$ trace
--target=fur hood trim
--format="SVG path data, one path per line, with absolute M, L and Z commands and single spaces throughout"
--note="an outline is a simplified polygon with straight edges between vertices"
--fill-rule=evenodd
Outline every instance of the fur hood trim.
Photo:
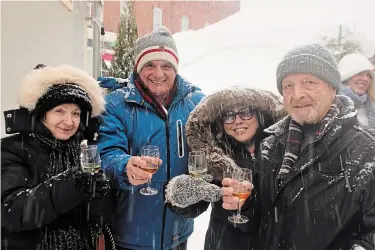
M 224 178 L 225 172 L 229 174 L 236 165 L 231 157 L 221 145 L 219 145 L 218 135 L 221 131 L 217 131 L 217 123 L 223 113 L 235 107 L 239 107 L 250 106 L 262 112 L 267 112 L 275 121 L 275 122 L 286 115 L 282 104 L 279 97 L 269 91 L 246 88 L 236 87 L 219 91 L 204 98 L 200 104 L 191 112 L 186 125 L 186 137 L 190 150 L 203 150 L 206 154 L 208 165 L 208 172 L 213 174 L 215 181 Z
M 23 78 L 21 82 L 19 94 L 19 106 L 26 108 L 30 111 L 33 111 L 38 101 L 48 90 L 51 86 L 59 84 L 75 84 L 85 90 L 89 96 L 92 107 L 92 117 L 98 117 L 105 109 L 105 102 L 103 92 L 97 81 L 82 70 L 69 65 L 62 65 L 55 67 L 48 66 L 38 69 L 32 71 Z

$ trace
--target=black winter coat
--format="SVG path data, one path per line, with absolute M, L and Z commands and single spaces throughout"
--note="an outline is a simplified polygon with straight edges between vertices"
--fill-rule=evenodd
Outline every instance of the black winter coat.
M 104 210 L 107 206 L 109 196 L 100 201 L 93 201 L 89 202 L 79 191 L 75 186 L 73 174 L 70 169 L 64 178 L 57 178 L 53 180 L 47 177 L 47 169 L 49 165 L 51 149 L 41 145 L 37 142 L 29 135 L 23 135 L 17 134 L 1 140 L 1 189 L 2 215 L 1 219 L 2 231 L 2 249 L 41 249 L 42 242 L 49 230 L 58 233 L 60 229 L 65 229 L 72 228 L 81 232 L 81 237 L 88 237 L 89 224 L 104 222 L 109 219 L 101 215 L 109 213 Z M 90 204 L 90 211 L 88 215 L 88 204 Z M 69 249 L 78 249 L 73 246 Z M 62 239 L 68 242 L 69 239 Z
M 237 212 L 226 210 L 221 206 L 223 202 L 221 198 L 220 200 L 211 204 L 211 208 L 212 208 L 208 227 L 205 238 L 204 250 L 228 250 L 232 249 L 241 250 L 251 250 L 255 248 L 256 229 L 246 224 L 234 224 L 229 221 L 228 218 Z M 203 201 L 183 209 L 172 206 L 169 207 L 172 211 L 186 217 L 195 218 L 207 210 L 210 203 Z M 234 158 L 236 164 L 240 167 L 252 169 L 254 171 L 255 160 L 245 148 L 237 147 L 235 152 L 236 154 Z M 245 204 L 241 208 L 241 213 L 246 215 L 251 219 L 253 219 L 254 213 L 254 208 L 252 202 L 255 198 L 255 193 L 253 192 L 250 198 L 246 200 Z M 222 188 L 222 179 L 212 183 Z M 249 225 L 253 226 L 254 222 Z
M 209 250 L 217 249 L 218 250 L 228 250 L 232 249 L 245 250 L 250 250 L 255 248 L 255 236 L 254 229 L 245 224 L 234 224 L 228 221 L 228 217 L 236 213 L 236 211 L 225 210 L 222 206 L 223 202 L 221 198 L 220 201 L 211 204 L 212 209 L 208 228 L 205 239 L 205 244 L 204 249 Z M 241 149 L 238 148 L 235 152 L 234 160 L 239 167 L 248 168 L 254 171 L 255 161 L 245 147 Z M 255 193 L 253 192 L 250 198 L 246 200 L 245 204 L 242 206 L 241 211 L 242 214 L 250 215 L 251 220 L 254 212 L 254 208 L 251 201 L 255 199 Z M 222 187 L 221 182 L 215 184 Z
M 208 172 L 213 175 L 214 179 L 213 183 L 220 187 L 223 177 L 229 177 L 225 173 L 231 172 L 233 160 L 237 166 L 254 170 L 257 163 L 252 158 L 245 145 L 237 142 L 225 134 L 221 117 L 225 113 L 241 107 L 249 107 L 255 110 L 255 115 L 259 124 L 258 130 L 252 139 L 257 153 L 260 142 L 267 135 L 263 132 L 263 128 L 270 126 L 280 119 L 284 114 L 281 103 L 275 95 L 267 91 L 245 88 L 235 88 L 223 90 L 209 96 L 192 112 L 186 126 L 186 136 L 190 150 L 205 150 L 207 158 Z M 257 198 L 256 192 L 252 192 L 251 195 L 245 202 L 241 209 L 241 213 L 247 216 L 252 223 L 238 224 L 235 225 L 228 221 L 228 217 L 234 214 L 237 211 L 229 211 L 222 208 L 222 200 L 211 204 L 212 206 L 211 216 L 206 236 L 204 250 L 248 250 L 255 249 L 256 245 L 256 229 L 257 223 L 254 223 L 254 212 L 258 203 L 253 203 Z M 207 210 L 209 203 L 203 201 L 183 209 L 175 207 L 171 207 L 172 211 L 187 217 L 194 218 Z
M 273 135 L 262 142 L 261 147 L 262 157 L 254 185 L 259 197 L 260 214 L 255 215 L 261 219 L 260 231 L 262 247 L 259 249 L 268 250 L 344 250 L 356 249 L 375 250 L 375 131 L 358 126 L 354 110 L 350 103 L 342 99 L 343 105 L 340 117 L 335 119 L 332 125 L 318 140 L 303 147 L 301 153 L 284 184 L 278 185 L 275 177 L 279 171 L 285 150 L 290 117 L 285 119 L 267 130 Z M 363 248 L 353 248 L 359 245 Z

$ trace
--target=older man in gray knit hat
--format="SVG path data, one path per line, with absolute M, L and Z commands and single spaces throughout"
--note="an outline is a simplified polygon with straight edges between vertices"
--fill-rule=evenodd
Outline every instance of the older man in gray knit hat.
M 114 236 L 118 249 L 148 250 L 155 249 L 167 250 L 171 249 L 180 250 L 186 249 L 187 239 L 193 231 L 193 219 L 185 218 L 172 213 L 166 206 L 164 201 L 163 188 L 169 179 L 188 172 L 187 159 L 188 153 L 185 137 L 184 126 L 190 113 L 204 96 L 200 89 L 187 82 L 178 73 L 178 67 L 179 59 L 175 42 L 169 31 L 166 27 L 160 26 L 154 31 L 136 40 L 136 56 L 134 70 L 127 87 L 122 88 L 107 95 L 106 111 L 103 116 L 103 121 L 99 131 L 98 145 L 101 155 L 103 169 L 114 185 L 118 189 L 114 220 L 112 224 Z M 149 157 L 146 145 L 151 145 L 158 150 Z M 150 179 L 151 187 L 146 189 L 145 185 Z
M 259 167 L 254 177 L 254 189 L 257 199 L 253 201 L 254 207 L 259 208 L 257 214 L 246 214 L 253 219 L 249 226 L 257 229 L 259 236 L 259 249 L 270 250 L 304 250 L 375 249 L 375 132 L 358 124 L 354 104 L 348 97 L 336 95 L 340 82 L 340 76 L 335 59 L 329 51 L 319 44 L 312 44 L 297 47 L 288 52 L 277 67 L 277 86 L 284 99 L 284 103 L 289 115 L 279 122 L 265 130 L 271 135 L 262 142 L 259 159 Z M 238 199 L 232 196 L 234 190 L 230 187 L 231 179 L 224 179 L 222 191 L 224 195 L 223 207 L 229 209 L 237 209 Z

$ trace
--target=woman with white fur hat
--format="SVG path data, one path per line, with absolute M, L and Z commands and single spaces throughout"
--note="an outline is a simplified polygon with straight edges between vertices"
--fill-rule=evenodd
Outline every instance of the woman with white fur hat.
M 103 235 L 105 239 L 106 249 L 114 249 L 112 236 L 107 226 L 103 223 L 106 219 L 103 215 L 107 213 L 109 188 L 108 182 L 101 172 L 93 175 L 83 172 L 80 168 L 80 144 L 83 139 L 93 138 L 90 126 L 97 123 L 97 117 L 103 112 L 105 103 L 103 95 L 98 83 L 84 71 L 67 65 L 52 67 L 42 65 L 36 68 L 22 80 L 19 95 L 19 101 L 20 109 L 5 112 L 6 133 L 13 135 L 1 140 L 1 152 L 2 160 L 1 164 L 2 246 L 6 249 L 43 249 L 47 250 L 66 249 L 96 249 L 98 240 L 103 243 Z M 94 180 L 96 188 L 94 192 L 91 184 Z
M 346 95 L 352 99 L 358 112 L 357 116 L 360 123 L 375 129 L 375 74 L 372 63 L 364 56 L 356 53 L 345 55 L 339 62 L 338 66 L 341 76 L 342 85 L 340 94 Z

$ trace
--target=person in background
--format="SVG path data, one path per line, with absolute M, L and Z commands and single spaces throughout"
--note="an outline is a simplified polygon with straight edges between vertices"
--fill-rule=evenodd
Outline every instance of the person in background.
M 340 93 L 349 97 L 353 101 L 358 113 L 357 117 L 361 124 L 375 129 L 375 73 L 373 70 L 373 66 L 369 60 L 364 56 L 360 54 L 356 54 L 352 53 L 344 56 L 340 61 L 338 65 L 339 71 L 340 71 L 342 84 Z
M 85 250 L 96 250 L 96 242 L 103 243 L 103 231 L 106 249 L 115 249 L 111 233 L 106 223 L 109 219 L 105 216 L 108 211 L 109 184 L 101 172 L 92 175 L 81 170 L 80 163 L 80 143 L 85 139 L 89 139 L 93 137 L 87 129 L 104 110 L 105 101 L 98 83 L 84 71 L 67 65 L 53 67 L 38 65 L 38 67 L 24 77 L 21 83 L 19 94 L 19 104 L 21 108 L 5 112 L 6 133 L 14 135 L 1 139 L 1 177 L 2 249 L 37 249 L 54 250 L 58 249 Z M 91 183 L 95 184 L 95 193 Z
M 127 86 L 113 91 L 106 96 L 107 102 L 102 124 L 99 130 L 98 146 L 102 157 L 102 166 L 106 174 L 111 180 L 113 188 L 116 189 L 115 206 L 112 225 L 116 243 L 118 249 L 146 250 L 150 249 L 177 249 L 182 250 L 187 248 L 187 240 L 193 231 L 193 219 L 184 218 L 169 211 L 164 201 L 163 186 L 171 178 L 188 172 L 187 161 L 188 155 L 184 129 L 189 114 L 203 97 L 203 93 L 196 87 L 189 83 L 178 74 L 178 65 L 179 59 L 175 42 L 168 29 L 161 25 L 154 31 L 138 39 L 135 48 L 136 54 L 134 71 L 130 77 Z M 146 145 L 153 145 L 159 147 L 160 153 L 160 160 L 152 160 L 141 157 L 141 148 Z M 156 195 L 148 196 L 143 195 L 139 192 L 152 177 L 151 186 L 159 190 Z M 158 170 L 152 176 L 140 168 L 146 167 L 148 163 L 160 165 Z
M 258 161 L 257 156 L 260 149 L 260 143 L 267 135 L 262 131 L 276 122 L 285 115 L 282 104 L 277 96 L 268 91 L 246 88 L 234 88 L 224 89 L 206 97 L 191 114 L 186 125 L 186 135 L 189 148 L 193 151 L 201 150 L 206 154 L 208 173 L 213 176 L 212 184 L 198 182 L 192 177 L 183 179 L 179 176 L 172 179 L 168 185 L 166 192 L 167 201 L 173 203 L 185 191 L 187 196 L 179 201 L 176 206 L 171 206 L 172 211 L 183 216 L 195 218 L 205 211 L 210 203 L 203 199 L 207 195 L 201 191 L 214 189 L 210 185 L 222 186 L 223 177 L 230 175 L 233 169 L 240 168 L 247 168 L 253 171 Z M 211 203 L 212 208 L 210 220 L 206 234 L 204 249 L 208 250 L 212 249 L 221 250 L 241 249 L 245 250 L 254 248 L 257 241 L 250 241 L 256 234 L 256 229 L 248 227 L 249 224 L 234 224 L 228 221 L 228 217 L 232 215 L 232 211 L 225 210 L 222 206 L 222 199 Z M 254 212 L 250 201 L 256 199 L 256 194 L 252 193 L 251 197 L 241 204 L 242 214 L 252 217 Z M 194 196 L 198 196 L 204 194 L 196 200 L 200 202 L 186 206 Z M 195 189 L 199 193 L 194 193 Z
M 325 48 L 318 44 L 309 44 L 296 47 L 287 52 L 277 68 L 277 86 L 283 97 L 284 106 L 289 115 L 264 131 L 271 135 L 262 141 L 260 149 L 260 161 L 254 177 L 254 191 L 258 197 L 253 206 L 257 207 L 254 217 L 258 219 L 259 236 L 260 250 L 335 250 L 350 249 L 373 250 L 375 246 L 375 131 L 359 124 L 353 103 L 347 96 L 337 95 L 340 88 L 340 76 L 334 56 Z M 236 210 L 239 199 L 232 196 L 234 190 L 229 186 L 231 179 L 224 179 L 222 191 L 224 195 L 223 208 Z
M 371 59 L 370 57 L 369 59 L 373 66 L 373 71 L 375 71 L 375 53 L 374 55 Z

